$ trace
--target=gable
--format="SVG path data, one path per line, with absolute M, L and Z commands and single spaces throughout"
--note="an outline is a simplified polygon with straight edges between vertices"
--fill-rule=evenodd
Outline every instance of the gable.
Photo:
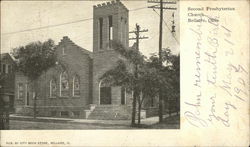
M 15 63 L 11 56 L 10 57 L 9 53 L 5 53 L 0 55 L 1 63 L 10 64 L 14 64 Z
M 59 43 L 56 48 L 56 55 L 60 57 L 63 56 L 71 55 L 75 53 L 75 54 L 79 54 L 87 56 L 90 58 L 92 58 L 92 52 L 89 51 L 77 45 L 66 36 L 64 36 L 62 40 Z

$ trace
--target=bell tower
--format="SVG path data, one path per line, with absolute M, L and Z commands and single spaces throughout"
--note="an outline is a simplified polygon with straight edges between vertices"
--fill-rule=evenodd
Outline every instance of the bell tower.
M 93 23 L 93 52 L 100 51 L 102 51 L 112 49 L 112 43 L 110 42 L 114 41 L 122 43 L 125 47 L 128 47 L 128 9 L 118 0 L 117 1 L 113 1 L 101 4 L 99 4 L 96 6 L 94 6 L 93 13 L 94 20 Z
M 93 99 L 92 103 L 99 105 L 119 105 L 123 104 L 126 98 L 123 93 L 124 93 L 121 87 L 112 87 L 104 84 L 99 78 L 107 71 L 115 66 L 118 60 L 122 58 L 114 49 L 111 42 L 121 43 L 124 47 L 128 48 L 129 44 L 129 26 L 128 28 L 129 13 L 128 9 L 118 0 L 113 1 L 93 6 L 93 19 L 94 17 L 93 26 Z

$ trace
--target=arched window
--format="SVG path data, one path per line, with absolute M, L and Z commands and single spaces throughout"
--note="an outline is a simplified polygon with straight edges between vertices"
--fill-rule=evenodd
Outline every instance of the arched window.
M 23 99 L 24 97 L 24 84 L 22 83 L 18 83 L 18 99 Z
M 69 94 L 69 85 L 68 74 L 65 72 L 63 72 L 60 76 L 60 96 L 68 96 Z
M 50 97 L 56 97 L 56 89 L 57 91 L 56 81 L 53 79 L 51 79 L 50 82 Z
M 73 77 L 73 96 L 80 96 L 80 80 L 79 75 L 78 77 L 77 75 Z

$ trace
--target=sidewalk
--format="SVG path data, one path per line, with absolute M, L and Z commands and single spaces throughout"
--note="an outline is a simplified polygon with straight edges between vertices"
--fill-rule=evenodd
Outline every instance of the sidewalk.
M 120 125 L 124 125 L 129 126 L 131 121 L 132 120 L 98 120 L 82 119 L 78 119 L 64 118 L 46 117 L 38 117 L 35 119 L 31 116 L 23 116 L 12 114 L 10 116 L 10 120 L 30 121 L 41 122 L 52 122 L 65 123 L 69 123 L 86 124 L 108 124 L 112 125 L 113 124 Z M 141 124 L 148 125 L 152 125 L 158 123 L 159 119 L 157 115 L 156 117 L 151 117 L 143 119 L 141 119 Z M 169 114 L 164 115 L 164 119 L 165 118 L 169 117 Z M 172 113 L 171 116 L 176 115 L 178 114 L 176 113 Z

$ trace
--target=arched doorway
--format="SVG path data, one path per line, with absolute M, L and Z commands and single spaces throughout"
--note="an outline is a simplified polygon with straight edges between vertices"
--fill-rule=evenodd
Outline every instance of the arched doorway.
M 101 105 L 110 104 L 112 103 L 111 99 L 112 100 L 111 94 L 112 96 L 111 91 L 111 87 L 103 84 L 102 81 L 100 81 L 99 86 L 99 97 L 100 103 Z

